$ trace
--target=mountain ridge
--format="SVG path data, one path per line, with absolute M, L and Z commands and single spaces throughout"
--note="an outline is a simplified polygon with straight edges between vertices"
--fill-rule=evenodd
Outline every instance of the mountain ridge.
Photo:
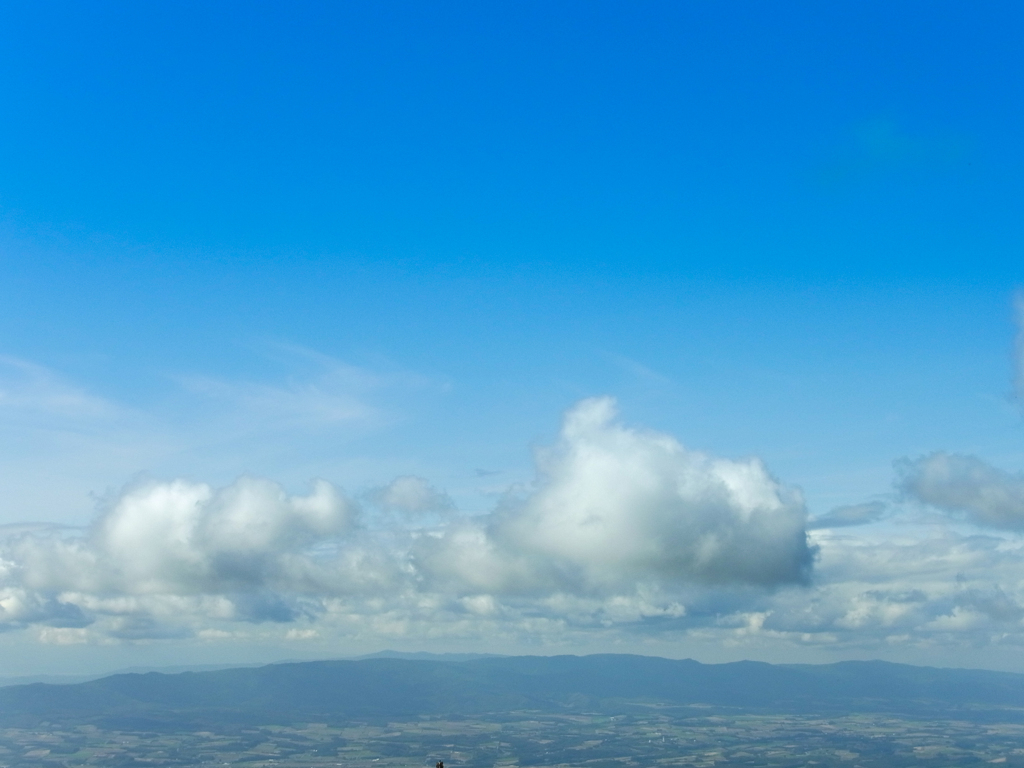
M 800 664 L 778 665 L 749 661 L 714 664 L 634 655 L 600 654 L 587 656 L 504 656 L 451 660 L 395 658 L 386 656 L 349 660 L 298 662 L 170 674 L 156 672 L 120 674 L 80 683 L 57 685 L 41 683 L 0 688 L 0 724 L 13 726 L 47 722 L 98 723 L 108 727 L 129 722 L 151 728 L 180 727 L 196 723 L 383 721 L 415 716 L 466 716 L 507 711 L 568 712 L 627 712 L 640 707 L 702 708 L 725 712 L 836 713 L 860 712 L 949 713 L 968 718 L 1024 719 L 1024 674 L 926 667 L 877 661 L 849 661 L 823 665 Z

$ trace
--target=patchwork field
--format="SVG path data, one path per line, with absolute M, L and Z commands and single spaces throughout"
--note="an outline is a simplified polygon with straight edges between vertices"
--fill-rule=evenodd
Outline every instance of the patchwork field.
M 425 717 L 382 724 L 222 726 L 214 730 L 162 732 L 101 729 L 93 726 L 0 730 L 0 767 L 13 768 L 36 766 L 192 766 L 237 765 L 285 768 L 319 766 L 349 766 L 353 768 L 398 768 L 432 766 L 439 759 L 452 768 L 504 768 L 508 766 L 587 766 L 594 768 L 637 766 L 806 766 L 868 768 L 971 766 L 1024 766 L 1024 723 L 981 723 L 964 720 L 922 720 L 873 714 L 836 717 L 707 714 L 698 707 L 676 708 L 652 707 L 648 714 L 613 716 L 593 714 L 549 714 L 527 711 L 472 718 Z

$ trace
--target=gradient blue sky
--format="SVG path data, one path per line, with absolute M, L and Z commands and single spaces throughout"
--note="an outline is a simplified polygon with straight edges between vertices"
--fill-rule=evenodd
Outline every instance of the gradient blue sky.
M 882 658 L 1017 669 L 1024 622 L 1024 437 L 1018 403 L 1015 306 L 1024 242 L 1024 10 L 1012 2 L 344 3 L 38 3 L 0 7 L 0 518 L 6 542 L 0 548 L 0 675 L 121 665 L 336 656 L 381 649 L 558 652 L 616 649 L 709 659 Z M 783 487 L 800 489 L 815 559 L 808 580 L 741 579 L 728 587 L 677 562 L 624 567 L 614 584 L 581 579 L 596 552 L 557 552 L 542 541 L 550 493 L 591 475 L 534 457 L 579 446 L 561 420 L 583 400 L 614 397 L 620 416 L 594 423 L 619 468 L 645 461 L 654 432 L 735 463 L 756 456 Z M 251 557 L 326 557 L 324 548 L 393 560 L 394 573 L 355 597 L 338 573 L 315 588 L 280 576 L 194 582 L 164 573 L 144 590 L 87 571 L 131 572 L 102 533 L 134 495 L 183 482 L 230 489 L 240 475 L 270 479 L 283 494 L 306 494 L 314 477 L 337 486 L 349 510 L 298 549 L 286 531 Z M 474 524 L 504 556 L 563 563 L 544 585 L 444 576 L 410 540 L 452 541 Z M 660 499 L 651 542 L 707 533 L 706 504 Z M 510 489 L 536 536 L 515 538 L 504 529 Z M 181 562 L 209 570 L 221 555 L 192 538 Z M 897 546 L 887 565 L 851 564 L 849 553 Z M 846 613 L 799 622 L 813 602 L 848 602 Z M 838 507 L 863 526 L 822 527 Z M 93 560 L 71 563 L 68 547 Z M 421 587 L 397 579 L 403 566 Z

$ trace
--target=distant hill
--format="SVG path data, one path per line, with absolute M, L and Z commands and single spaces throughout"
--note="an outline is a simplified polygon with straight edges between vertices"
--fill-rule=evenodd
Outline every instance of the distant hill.
M 458 661 L 393 658 L 292 663 L 175 674 L 121 674 L 72 685 L 33 684 L 0 688 L 0 726 L 31 725 L 42 722 L 93 723 L 104 727 L 155 729 L 217 724 L 374 721 L 429 715 L 473 715 L 519 710 L 546 712 L 627 712 L 639 707 L 699 707 L 723 711 L 814 713 L 887 712 L 924 715 L 942 713 L 968 719 L 1020 720 L 1024 709 L 1024 675 L 975 670 L 940 669 L 878 662 L 847 662 L 825 665 L 775 665 L 753 662 L 707 665 L 692 661 L 625 655 L 489 657 Z
M 128 667 L 102 673 L 82 674 L 47 675 L 31 675 L 7 677 L 0 677 L 0 687 L 31 684 L 36 683 L 62 684 L 75 684 L 120 674 L 141 673 L 153 671 L 170 674 L 188 671 L 208 671 L 240 667 L 253 667 L 264 666 L 264 664 L 216 664 L 194 665 L 181 665 L 157 667 Z
M 354 657 L 353 660 L 361 660 L 379 658 L 393 658 L 415 660 L 446 661 L 458 662 L 490 658 L 503 658 L 504 656 L 497 654 L 459 653 L 444 653 L 440 654 L 427 652 L 405 652 L 389 650 L 384 650 L 375 653 Z
M 265 667 L 266 663 L 237 663 L 227 664 L 184 665 L 150 667 L 127 667 L 100 673 L 52 675 L 30 675 L 6 677 L 0 677 L 0 688 L 8 686 L 23 685 L 34 683 L 63 684 L 75 684 L 122 674 L 155 672 L 169 674 L 219 670 L 242 667 Z M 376 658 L 395 658 L 421 660 L 452 661 L 463 661 L 487 658 L 498 658 L 497 654 L 450 653 L 408 652 L 384 650 L 375 653 L 352 657 L 345 657 L 344 660 L 360 660 Z M 294 659 L 285 659 L 274 663 L 302 663 Z

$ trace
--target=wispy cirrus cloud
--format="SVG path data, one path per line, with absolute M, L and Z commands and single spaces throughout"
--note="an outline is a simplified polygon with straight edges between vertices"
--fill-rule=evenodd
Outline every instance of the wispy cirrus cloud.
M 167 445 L 167 436 L 154 416 L 98 394 L 71 382 L 57 372 L 33 362 L 7 356 L 0 358 L 0 423 L 4 430 L 4 440 L 0 442 L 0 457 L 5 469 L 0 475 L 0 521 L 53 520 L 64 521 L 85 515 L 94 504 L 87 492 L 105 490 L 96 481 L 119 484 L 150 462 Z
M 279 435 L 283 432 L 314 434 L 347 429 L 361 430 L 378 428 L 399 419 L 396 400 L 407 400 L 412 393 L 440 394 L 447 388 L 446 382 L 383 364 L 380 370 L 352 365 L 314 350 L 281 343 L 267 343 L 259 349 L 283 374 L 273 378 L 257 379 L 241 377 L 229 378 L 195 374 L 173 376 L 187 404 L 183 409 L 194 416 L 200 414 L 201 421 L 223 441 L 236 436 L 248 439 L 254 434 L 262 433 Z
M 235 382 L 210 377 L 188 376 L 177 379 L 187 392 L 215 404 L 222 419 L 234 418 L 246 424 L 279 428 L 317 428 L 371 419 L 378 414 L 377 410 L 362 400 L 341 382 L 336 381 L 330 376 L 313 381 L 289 381 L 282 385 L 250 382 Z
M 107 420 L 124 416 L 128 410 L 112 401 L 93 394 L 66 381 L 55 372 L 43 366 L 21 359 L 9 356 L 0 356 L 0 418 L 29 418 L 53 421 Z
M 1017 328 L 1014 347 L 1014 393 L 1018 402 L 1024 406 L 1024 291 L 1018 290 L 1014 297 L 1015 322 Z

